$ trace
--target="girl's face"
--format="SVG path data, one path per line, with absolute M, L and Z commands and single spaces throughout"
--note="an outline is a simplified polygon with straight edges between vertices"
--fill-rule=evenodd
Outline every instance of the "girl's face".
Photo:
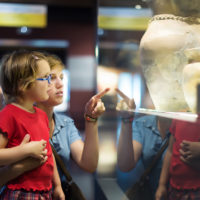
M 60 66 L 55 66 L 51 71 L 51 82 L 50 87 L 48 91 L 49 98 L 46 103 L 49 105 L 54 106 L 61 104 L 63 101 L 63 71 L 62 73 L 63 68 Z
M 42 78 L 46 78 L 50 75 L 51 71 L 50 72 L 50 67 L 47 61 L 43 60 L 40 60 L 36 63 L 38 63 L 38 69 L 36 75 L 36 79 L 31 88 L 26 91 L 26 93 L 34 102 L 38 102 L 45 101 L 49 98 L 48 91 L 50 87 L 50 83 L 49 85 L 48 80 L 36 80 Z

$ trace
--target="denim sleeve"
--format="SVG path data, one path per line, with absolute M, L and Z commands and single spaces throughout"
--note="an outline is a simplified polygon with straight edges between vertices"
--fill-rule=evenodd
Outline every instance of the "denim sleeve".
M 70 129 L 69 143 L 70 145 L 74 142 L 78 140 L 82 140 L 82 139 L 78 130 L 74 124 L 74 122 L 72 122 Z

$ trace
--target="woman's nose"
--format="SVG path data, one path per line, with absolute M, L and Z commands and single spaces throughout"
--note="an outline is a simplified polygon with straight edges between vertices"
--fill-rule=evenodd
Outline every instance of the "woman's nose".
M 63 80 L 59 78 L 58 78 L 56 82 L 57 86 L 59 87 L 63 87 Z

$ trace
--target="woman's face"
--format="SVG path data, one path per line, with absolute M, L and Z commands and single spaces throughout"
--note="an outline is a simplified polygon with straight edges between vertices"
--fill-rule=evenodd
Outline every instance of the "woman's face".
M 51 71 L 51 82 L 49 90 L 48 89 L 49 98 L 46 103 L 47 103 L 52 106 L 55 106 L 61 104 L 63 101 L 63 74 L 62 69 L 64 69 L 60 66 L 55 66 Z

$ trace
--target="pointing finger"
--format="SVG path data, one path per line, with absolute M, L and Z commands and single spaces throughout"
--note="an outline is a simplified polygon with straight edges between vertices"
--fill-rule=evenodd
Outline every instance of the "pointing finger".
M 98 93 L 94 96 L 95 99 L 99 99 L 105 95 L 110 89 L 111 88 L 107 88 L 102 91 Z
M 130 98 L 126 96 L 122 91 L 117 88 L 115 88 L 116 92 L 127 102 L 125 103 L 128 103 L 130 99 L 128 99 Z

